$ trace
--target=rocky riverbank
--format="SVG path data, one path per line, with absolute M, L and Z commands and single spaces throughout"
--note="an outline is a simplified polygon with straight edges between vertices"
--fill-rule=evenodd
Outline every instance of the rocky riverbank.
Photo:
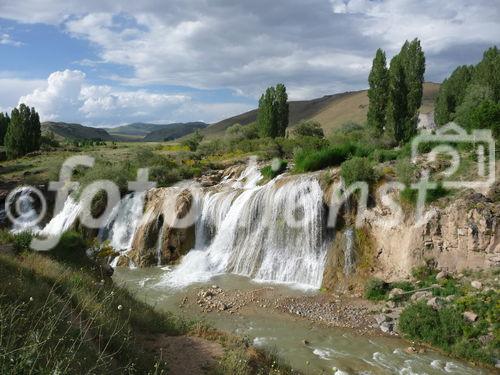
M 361 296 L 351 297 L 344 295 L 327 293 L 299 295 L 295 296 L 283 295 L 278 289 L 271 287 L 265 287 L 248 290 L 237 290 L 225 289 L 213 284 L 210 288 L 201 288 L 187 294 L 182 300 L 180 307 L 186 309 L 194 309 L 203 314 L 215 313 L 220 314 L 235 314 L 246 315 L 255 309 L 262 309 L 288 315 L 296 319 L 302 319 L 332 327 L 352 329 L 358 334 L 379 335 L 388 335 L 393 336 L 397 335 L 392 328 L 394 324 L 390 324 L 390 329 L 382 328 L 388 325 L 389 320 L 388 316 L 393 316 L 396 320 L 399 309 L 391 310 L 384 305 L 365 300 Z M 382 322 L 380 317 L 382 312 L 386 314 Z

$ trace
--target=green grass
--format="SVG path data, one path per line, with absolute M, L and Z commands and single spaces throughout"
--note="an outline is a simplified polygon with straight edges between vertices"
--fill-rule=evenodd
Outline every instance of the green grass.
M 265 181 L 271 180 L 272 179 L 276 177 L 285 171 L 287 167 L 288 162 L 281 159 L 274 159 L 271 165 L 268 165 L 262 168 L 261 169 L 260 171 Z
M 365 298 L 370 300 L 377 301 L 386 300 L 387 294 L 390 290 L 390 284 L 383 281 L 383 280 L 376 278 L 371 278 L 366 284 L 364 294 Z
M 295 168 L 296 172 L 308 172 L 322 169 L 333 166 L 337 166 L 352 156 L 356 150 L 355 146 L 351 144 L 343 144 L 345 145 L 327 147 L 316 151 L 305 149 L 298 151 L 295 156 Z
M 500 343 L 498 310 L 499 296 L 498 292 L 491 291 L 485 294 L 477 296 L 469 296 L 459 299 L 454 303 L 447 305 L 436 311 L 424 302 L 415 303 L 405 308 L 400 316 L 399 325 L 400 330 L 407 338 L 424 342 L 439 348 L 452 355 L 475 362 L 494 366 L 495 359 L 499 354 Z M 480 316 L 476 322 L 469 322 L 462 316 L 463 312 L 471 309 Z M 489 334 L 489 328 L 493 325 L 495 332 L 490 342 L 485 343 L 480 341 L 480 337 Z
M 98 265 L 85 257 L 85 250 L 89 245 L 77 232 L 67 232 L 62 237 L 58 247 L 46 253 L 36 253 L 24 251 L 18 256 L 0 255 L 0 348 L 0 374 L 36 373 L 41 374 L 77 374 L 81 373 L 104 374 L 168 374 L 168 365 L 159 353 L 145 349 L 144 340 L 154 339 L 158 335 L 173 336 L 183 334 L 191 334 L 219 342 L 224 347 L 224 358 L 211 370 L 218 374 L 233 374 L 227 360 L 238 357 L 238 368 L 246 374 L 287 374 L 291 372 L 290 368 L 273 360 L 273 356 L 251 347 L 242 339 L 219 332 L 201 323 L 182 319 L 170 313 L 158 312 L 152 307 L 134 298 L 126 289 L 116 286 L 111 279 L 103 276 Z M 1 243 L 11 243 L 14 236 L 8 236 L 1 230 L 0 237 Z

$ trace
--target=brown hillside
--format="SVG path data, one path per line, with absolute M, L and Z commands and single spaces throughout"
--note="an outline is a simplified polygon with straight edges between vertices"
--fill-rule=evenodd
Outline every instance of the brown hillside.
M 347 122 L 365 123 L 368 109 L 368 103 L 367 90 L 350 92 L 326 96 L 316 99 L 305 101 L 290 101 L 290 113 L 289 126 L 293 126 L 302 120 L 311 119 L 320 122 L 326 134 L 327 135 Z M 222 135 L 228 127 L 237 123 L 244 125 L 250 124 L 256 120 L 257 116 L 257 110 L 254 110 L 232 117 L 211 125 L 202 132 L 209 137 Z M 430 112 L 434 106 L 434 101 L 439 89 L 440 84 L 434 83 L 425 83 L 422 103 L 421 112 L 426 113 Z

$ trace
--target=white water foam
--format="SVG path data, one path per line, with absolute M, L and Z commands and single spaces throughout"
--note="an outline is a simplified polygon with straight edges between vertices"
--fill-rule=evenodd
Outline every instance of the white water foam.
M 164 277 L 159 286 L 183 287 L 195 282 L 204 282 L 216 275 L 227 272 L 247 276 L 259 281 L 289 283 L 310 288 L 319 288 L 321 284 L 327 246 L 327 237 L 324 232 L 325 220 L 322 191 L 316 178 L 311 176 L 303 176 L 286 180 L 273 180 L 262 186 L 256 186 L 261 177 L 255 166 L 251 166 L 244 171 L 234 184 L 229 181 L 224 182 L 223 187 L 206 192 L 198 199 L 201 213 L 196 224 L 196 249 L 189 252 L 175 270 Z M 296 225 L 289 225 L 293 220 L 297 221 Z
M 136 228 L 142 216 L 144 203 L 144 193 L 137 194 L 133 193 L 127 195 L 114 207 L 106 224 L 101 230 L 99 236 L 102 241 L 108 240 L 110 245 L 116 250 L 121 252 L 130 250 Z
M 60 212 L 53 217 L 50 221 L 38 234 L 45 235 L 58 235 L 70 229 L 76 220 L 81 211 L 81 207 L 79 203 L 74 200 L 70 195 L 64 203 L 63 207 Z

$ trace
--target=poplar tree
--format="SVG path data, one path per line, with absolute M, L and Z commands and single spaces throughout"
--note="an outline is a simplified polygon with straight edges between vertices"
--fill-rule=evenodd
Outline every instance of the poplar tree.
M 416 134 L 419 111 L 422 102 L 425 65 L 425 56 L 422 50 L 419 39 L 415 38 L 411 43 L 406 42 L 402 48 L 401 55 L 403 62 L 407 92 L 407 104 L 406 123 L 403 130 L 403 141 L 407 141 Z
M 30 108 L 24 104 L 20 104 L 19 108 L 14 108 L 11 113 L 10 123 L 7 130 L 4 141 L 8 157 L 11 158 L 15 158 L 37 150 L 40 148 L 41 133 L 41 127 L 38 113 L 36 112 L 34 108 Z
M 404 129 L 407 118 L 407 98 L 408 90 L 406 84 L 404 69 L 402 59 L 398 54 L 391 60 L 389 72 L 389 97 L 387 109 L 387 133 L 399 144 L 403 139 Z
M 276 86 L 275 93 L 275 101 L 277 122 L 275 136 L 284 137 L 286 133 L 286 128 L 288 127 L 289 115 L 289 110 L 288 97 L 285 85 L 281 83 Z
M 257 122 L 259 134 L 260 137 L 272 137 L 272 138 L 284 136 L 288 125 L 289 110 L 288 99 L 286 88 L 283 84 L 279 84 L 275 87 L 269 87 L 261 97 L 259 103 Z
M 386 66 L 386 59 L 385 52 L 379 48 L 376 53 L 369 76 L 369 91 L 368 89 L 369 106 L 367 118 L 368 126 L 374 131 L 375 135 L 380 136 L 384 130 L 389 92 L 388 93 L 389 83 L 388 70 Z
M 390 134 L 399 145 L 408 141 L 416 134 L 419 110 L 422 101 L 424 76 L 425 70 L 425 56 L 422 50 L 418 39 L 415 39 L 411 42 L 406 41 L 402 47 L 400 53 L 391 60 L 389 71 L 389 98 L 387 110 L 387 129 Z

